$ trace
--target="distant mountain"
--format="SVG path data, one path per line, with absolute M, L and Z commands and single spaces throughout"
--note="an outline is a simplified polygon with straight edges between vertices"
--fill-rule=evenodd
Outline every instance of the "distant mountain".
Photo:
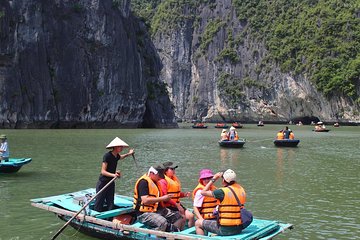
M 256 120 L 283 121 L 314 116 L 326 121 L 360 121 L 360 8 L 357 0 L 282 0 L 276 1 L 260 0 L 132 0 L 132 9 L 136 15 L 142 19 L 148 27 L 163 64 L 161 79 L 167 84 L 171 100 L 175 107 L 175 115 L 182 120 L 199 119 L 213 121 L 252 121 Z

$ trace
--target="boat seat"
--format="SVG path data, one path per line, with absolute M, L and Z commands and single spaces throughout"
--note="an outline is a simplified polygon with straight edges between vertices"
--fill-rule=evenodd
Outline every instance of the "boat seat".
M 106 219 L 112 217 L 119 216 L 117 215 L 133 212 L 133 208 L 131 207 L 127 207 L 129 208 L 119 208 L 103 212 L 98 213 L 100 214 L 95 215 L 96 218 L 102 219 Z

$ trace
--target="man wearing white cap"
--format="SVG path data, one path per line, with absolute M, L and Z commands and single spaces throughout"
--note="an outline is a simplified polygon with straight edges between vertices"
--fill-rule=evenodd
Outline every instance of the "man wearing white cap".
M 100 176 L 96 186 L 96 192 L 98 192 L 109 182 L 115 177 L 120 177 L 121 175 L 120 171 L 116 170 L 118 160 L 119 160 L 134 154 L 134 149 L 130 149 L 128 153 L 120 155 L 120 153 L 124 148 L 128 148 L 130 146 L 122 140 L 117 137 L 111 141 L 106 147 L 106 149 L 113 149 L 106 153 L 103 158 Z M 104 210 L 104 202 L 107 206 L 107 210 L 110 210 L 114 208 L 115 183 L 113 182 L 109 187 L 99 194 L 96 198 L 94 206 L 94 210 L 100 212 Z
M 224 172 L 220 172 L 216 173 L 201 192 L 202 196 L 213 197 L 219 200 L 220 202 L 218 210 L 218 220 L 210 220 L 198 219 L 195 224 L 196 233 L 200 235 L 204 235 L 204 231 L 212 232 L 220 236 L 226 236 L 238 234 L 250 224 L 252 220 L 252 216 L 250 222 L 243 222 L 244 218 L 242 216 L 242 209 L 246 201 L 246 195 L 245 191 L 236 181 L 236 174 L 233 170 L 229 169 Z M 209 190 L 214 182 L 222 176 L 222 183 L 223 187 L 213 190 L 214 191 Z
M 164 207 L 162 203 L 170 200 L 173 194 L 168 194 L 162 195 L 160 188 L 158 183 L 162 176 L 163 176 L 165 167 L 162 164 L 156 167 L 150 167 L 147 174 L 145 174 L 138 179 L 135 185 L 134 190 L 134 202 L 133 207 L 136 212 L 138 221 L 156 230 L 171 232 L 178 231 L 184 226 L 185 220 L 178 211 L 172 211 L 171 209 Z

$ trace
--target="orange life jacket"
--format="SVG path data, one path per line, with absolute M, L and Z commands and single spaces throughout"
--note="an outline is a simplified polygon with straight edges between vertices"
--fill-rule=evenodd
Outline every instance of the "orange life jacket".
M 222 226 L 237 226 L 242 224 L 240 210 L 243 206 L 239 206 L 237 201 L 232 192 L 228 187 L 222 187 L 224 188 L 220 188 L 224 191 L 224 197 L 223 201 L 220 202 L 219 209 L 219 224 Z M 239 184 L 235 183 L 230 186 L 234 191 L 239 199 L 240 203 L 243 205 L 246 201 L 246 195 L 245 191 Z
M 278 132 L 277 135 L 277 140 L 283 140 L 284 138 L 284 136 L 283 132 Z
M 152 179 L 145 174 L 143 176 L 138 179 L 135 185 L 134 192 L 133 204 L 133 208 L 136 209 L 136 207 L 139 207 L 139 211 L 142 212 L 156 212 L 158 207 L 158 202 L 150 204 L 143 204 L 141 200 L 141 197 L 139 197 L 137 188 L 140 181 L 140 180 L 145 179 L 147 182 L 149 191 L 148 196 L 154 198 L 159 197 L 161 194 L 160 187 L 151 180 Z
M 294 133 L 292 132 L 290 132 L 289 139 L 293 140 L 294 138 Z
M 216 216 L 212 214 L 214 210 L 219 203 L 219 202 L 220 201 L 213 197 L 204 196 L 203 202 L 201 207 L 199 210 L 200 213 L 204 220 L 205 219 L 216 219 Z M 192 197 L 194 198 L 197 191 L 205 188 L 205 186 L 200 183 L 199 183 L 192 193 Z M 213 191 L 217 188 L 216 187 L 212 185 L 209 190 Z
M 173 200 L 177 203 L 181 202 L 180 201 L 181 184 L 179 180 L 175 175 L 171 178 L 165 175 L 165 179 L 167 182 L 167 193 L 169 194 L 173 194 L 173 196 L 171 199 Z M 171 204 L 167 202 L 164 202 L 165 207 L 166 206 L 170 206 Z

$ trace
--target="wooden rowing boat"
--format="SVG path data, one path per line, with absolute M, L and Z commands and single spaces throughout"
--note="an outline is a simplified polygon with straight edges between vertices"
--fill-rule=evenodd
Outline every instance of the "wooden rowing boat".
M 20 170 L 21 167 L 31 162 L 33 160 L 30 158 L 9 158 L 8 161 L 6 161 L 2 160 L 0 163 L 0 173 L 14 173 Z
M 92 210 L 93 206 L 91 202 L 89 209 L 85 209 L 75 218 L 71 221 L 70 225 L 81 232 L 90 236 L 102 239 L 156 239 L 160 238 L 173 239 L 214 239 L 218 240 L 227 239 L 237 239 L 241 240 L 246 239 L 270 239 L 286 230 L 292 228 L 292 224 L 281 223 L 277 221 L 254 219 L 251 225 L 244 230 L 240 234 L 231 236 L 223 237 L 214 235 L 204 236 L 196 235 L 194 227 L 178 232 L 166 232 L 150 229 L 145 226 L 141 223 L 136 221 L 132 207 L 133 198 L 121 195 L 115 194 L 115 209 L 109 211 L 99 212 Z M 62 220 L 67 221 L 77 213 L 85 205 L 86 201 L 96 194 L 94 188 L 90 188 L 85 190 L 43 198 L 31 199 L 31 205 L 48 211 L 54 213 Z M 123 221 L 120 219 L 132 218 L 132 221 Z M 121 220 L 108 220 L 114 217 Z
M 242 148 L 244 145 L 246 141 L 244 140 L 246 139 L 241 139 L 237 140 L 222 140 L 218 142 L 221 147 L 234 148 Z
M 296 139 L 282 139 L 278 140 L 274 140 L 274 142 L 275 146 L 280 147 L 297 147 L 298 143 L 299 145 L 300 140 Z

